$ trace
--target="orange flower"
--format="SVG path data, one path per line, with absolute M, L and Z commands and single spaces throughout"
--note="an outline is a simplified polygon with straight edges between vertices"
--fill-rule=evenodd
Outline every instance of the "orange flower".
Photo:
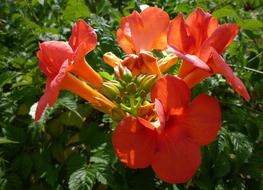
M 116 106 L 110 101 L 102 95 L 69 73 L 70 70 L 94 86 L 100 88 L 103 81 L 101 77 L 85 62 L 85 55 L 96 47 L 96 35 L 93 29 L 82 20 L 79 20 L 78 23 L 73 26 L 73 31 L 71 36 L 69 42 L 53 41 L 44 42 L 40 44 L 40 49 L 37 53 L 39 60 L 39 65 L 41 70 L 47 77 L 45 92 L 43 96 L 41 97 L 37 107 L 35 119 L 39 120 L 48 103 L 51 107 L 56 101 L 60 90 L 68 90 L 79 95 L 91 103 L 97 109 L 106 113 L 110 113 Z
M 250 98 L 245 86 L 239 78 L 235 76 L 232 70 L 220 55 L 231 43 L 239 31 L 238 25 L 234 24 L 228 24 L 218 25 L 218 20 L 212 17 L 209 13 L 205 13 L 202 9 L 198 8 L 194 12 L 190 14 L 188 18 L 184 21 L 183 14 L 180 14 L 171 22 L 168 33 L 168 44 L 172 47 L 175 54 L 183 59 L 183 63 L 179 71 L 179 75 L 187 84 L 190 88 L 192 87 L 207 77 L 216 74 L 222 74 L 233 89 L 248 101 Z M 204 64 L 205 62 L 211 70 L 206 72 L 197 65 Z
M 197 170 L 201 161 L 200 146 L 209 144 L 214 140 L 221 125 L 221 111 L 218 103 L 214 98 L 204 94 L 198 95 L 190 104 L 190 90 L 182 79 L 168 75 L 156 81 L 151 91 L 151 98 L 155 105 L 156 118 L 150 121 L 145 118 L 140 118 L 128 117 L 122 120 L 114 132 L 112 142 L 115 150 L 120 160 L 129 167 L 134 168 L 144 168 L 151 165 L 153 169 L 160 179 L 169 183 L 183 183 L 189 180 Z
M 105 53 L 104 58 L 105 62 L 114 67 L 117 64 L 122 64 L 132 71 L 133 75 L 138 75 L 139 73 L 150 74 L 156 74 L 160 76 L 162 72 L 158 66 L 158 62 L 151 52 L 154 49 L 159 51 L 167 49 L 167 32 L 170 19 L 167 13 L 161 9 L 154 7 L 148 7 L 139 14 L 136 10 L 130 15 L 123 18 L 120 22 L 120 27 L 117 31 L 117 39 L 120 46 L 129 56 L 124 60 L 116 60 L 116 56 L 111 53 Z M 173 64 L 176 63 L 177 59 L 173 58 Z M 170 60 L 169 65 L 172 65 Z

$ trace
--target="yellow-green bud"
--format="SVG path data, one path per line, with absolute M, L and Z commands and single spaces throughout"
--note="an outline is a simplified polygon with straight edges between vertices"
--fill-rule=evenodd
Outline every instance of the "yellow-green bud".
M 130 84 L 129 82 L 126 88 L 126 91 L 129 93 L 135 93 L 137 90 L 137 86 L 134 82 L 130 82 Z
M 125 82 L 130 82 L 131 81 L 133 77 L 131 71 L 126 67 L 124 67 L 123 72 L 122 80 L 127 81 Z
M 112 83 L 111 82 L 111 81 L 107 82 L 104 82 L 102 85 L 102 93 L 108 97 L 109 99 L 114 100 L 118 97 L 120 96 L 120 92 L 118 88 Z
M 156 75 L 147 75 L 147 76 L 142 79 L 144 80 L 142 80 L 139 88 L 142 90 L 146 90 L 144 91 L 149 92 L 151 89 L 157 77 Z

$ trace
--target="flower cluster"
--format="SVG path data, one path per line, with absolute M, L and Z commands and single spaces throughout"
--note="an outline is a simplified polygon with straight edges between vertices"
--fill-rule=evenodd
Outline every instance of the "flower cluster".
M 37 53 L 40 68 L 47 77 L 45 92 L 38 104 L 35 119 L 39 120 L 46 106 L 52 106 L 56 101 L 60 90 L 68 90 L 80 96 L 86 100 L 95 108 L 110 115 L 115 121 L 119 122 L 113 133 L 112 144 L 120 161 L 131 168 L 146 168 L 150 165 L 160 179 L 169 183 L 183 183 L 191 179 L 199 167 L 201 160 L 200 147 L 212 143 L 221 127 L 221 112 L 219 104 L 215 98 L 205 94 L 200 94 L 191 101 L 191 88 L 206 78 L 214 74 L 222 74 L 231 87 L 248 102 L 250 97 L 243 83 L 233 72 L 221 55 L 234 39 L 239 31 L 238 24 L 227 24 L 219 25 L 218 21 L 209 14 L 198 8 L 185 19 L 182 13 L 171 21 L 169 15 L 161 9 L 154 7 L 148 7 L 140 13 L 135 11 L 130 15 L 123 18 L 120 22 L 120 27 L 117 31 L 117 40 L 120 46 L 127 55 L 124 61 L 110 52 L 105 53 L 103 57 L 105 62 L 114 68 L 115 80 L 106 81 L 88 65 L 84 56 L 96 47 L 96 34 L 92 28 L 81 19 L 73 26 L 72 33 L 69 42 L 52 41 L 40 43 L 40 49 Z M 177 76 L 173 76 L 165 73 L 172 65 L 179 63 L 178 59 L 182 60 Z M 154 51 L 163 52 L 171 52 L 166 57 L 158 58 L 154 55 Z

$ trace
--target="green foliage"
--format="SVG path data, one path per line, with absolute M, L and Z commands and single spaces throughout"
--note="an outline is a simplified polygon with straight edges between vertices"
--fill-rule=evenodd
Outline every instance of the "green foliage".
M 94 0 L 30 0 L 16 1 L 2 0 L 0 4 L 0 127 L 0 189 L 6 190 L 21 189 L 37 190 L 52 189 L 94 189 L 98 190 L 111 189 L 117 190 L 140 189 L 156 190 L 160 189 L 171 190 L 197 189 L 208 190 L 212 189 L 221 190 L 262 189 L 263 171 L 263 68 L 263 30 L 262 0 L 213 0 L 188 1 L 182 0 L 144 0 L 140 1 Z M 201 7 L 210 12 L 223 23 L 236 23 L 240 25 L 240 32 L 224 55 L 229 64 L 247 87 L 252 98 L 250 102 L 244 102 L 225 82 L 223 77 L 217 75 L 207 79 L 193 89 L 193 98 L 196 94 L 207 93 L 216 97 L 220 102 L 222 111 L 223 125 L 216 140 L 210 145 L 202 148 L 202 164 L 198 172 L 192 180 L 186 184 L 174 185 L 167 184 L 157 179 L 151 168 L 137 170 L 126 168 L 117 158 L 111 145 L 112 128 L 114 125 L 107 115 L 103 115 L 92 108 L 85 102 L 74 95 L 63 91 L 53 108 L 47 108 L 40 122 L 36 123 L 32 118 L 35 110 L 32 106 L 38 101 L 43 92 L 45 81 L 44 76 L 39 72 L 36 54 L 39 42 L 50 40 L 66 40 L 70 36 L 71 26 L 79 17 L 83 18 L 95 29 L 98 36 L 98 41 L 96 49 L 88 54 L 86 58 L 89 64 L 98 71 L 106 80 L 113 77 L 106 72 L 113 74 L 113 70 L 103 62 L 102 55 L 109 50 L 121 58 L 125 56 L 116 42 L 116 30 L 122 17 L 129 14 L 134 10 L 140 10 L 142 4 L 161 7 L 167 11 L 172 20 L 180 11 L 187 15 L 197 7 Z M 168 71 L 173 74 L 178 69 L 177 65 Z

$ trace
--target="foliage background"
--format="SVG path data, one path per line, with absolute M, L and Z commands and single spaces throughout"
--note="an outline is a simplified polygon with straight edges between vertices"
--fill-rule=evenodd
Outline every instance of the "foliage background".
M 263 64 L 263 21 L 263 5 L 262 0 L 201 0 L 197 1 L 169 0 L 145 0 L 139 1 L 93 0 L 0 0 L 0 7 L 0 153 L 0 190 L 28 189 L 33 190 L 55 189 L 60 190 L 64 189 L 77 190 L 92 189 L 101 190 L 110 189 L 117 190 L 140 189 L 154 190 L 213 189 L 258 190 L 263 189 Z M 201 166 L 194 178 L 186 184 L 171 185 L 158 180 L 150 168 L 139 170 L 130 170 L 118 161 L 111 145 L 112 122 L 109 118 L 91 108 L 86 102 L 67 92 L 63 92 L 54 107 L 48 109 L 40 123 L 35 123 L 30 114 L 30 109 L 43 93 L 45 82 L 45 78 L 38 68 L 38 61 L 36 54 L 39 42 L 50 40 L 66 40 L 70 36 L 72 24 L 80 17 L 84 18 L 96 31 L 98 36 L 97 48 L 86 57 L 90 65 L 101 72 L 113 72 L 102 60 L 103 52 L 112 51 L 120 57 L 124 56 L 116 41 L 115 32 L 118 27 L 121 17 L 129 14 L 134 10 L 139 10 L 141 4 L 155 5 L 164 9 L 173 19 L 180 11 L 187 15 L 197 7 L 201 7 L 220 19 L 221 24 L 227 22 L 240 24 L 241 28 L 239 35 L 224 55 L 226 59 L 239 77 L 243 80 L 249 91 L 252 98 L 249 103 L 243 101 L 225 82 L 224 78 L 217 75 L 204 81 L 193 89 L 193 96 L 202 92 L 213 95 L 220 101 L 223 114 L 223 126 L 215 142 L 202 149 L 203 158 Z M 168 72 L 176 73 L 176 67 Z

